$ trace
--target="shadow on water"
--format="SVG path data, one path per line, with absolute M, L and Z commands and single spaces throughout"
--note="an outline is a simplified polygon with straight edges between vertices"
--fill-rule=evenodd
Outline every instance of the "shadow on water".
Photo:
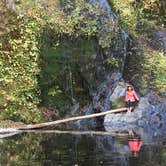
M 132 133 L 128 133 L 120 136 L 116 135 L 112 135 L 107 132 L 86 132 L 72 131 L 60 132 L 52 130 L 51 131 L 46 130 L 42 131 L 26 133 L 23 133 L 0 140 L 0 165 L 9 165 L 16 166 L 14 165 L 25 166 L 33 165 L 38 166 L 47 166 L 45 165 L 54 166 L 98 166 L 102 165 L 107 166 L 139 166 L 152 165 L 164 166 L 166 163 L 165 155 L 166 153 L 166 146 L 164 141 L 155 141 L 148 144 L 141 139 L 139 135 L 136 135 Z

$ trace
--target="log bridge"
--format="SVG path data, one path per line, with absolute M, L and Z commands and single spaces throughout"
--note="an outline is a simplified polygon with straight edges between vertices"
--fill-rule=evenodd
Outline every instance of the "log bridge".
M 106 111 L 107 112 L 96 113 L 88 115 L 79 116 L 67 118 L 66 119 L 58 120 L 50 122 L 41 123 L 39 124 L 25 125 L 18 128 L 16 129 L 21 130 L 25 130 L 40 129 L 44 127 L 56 125 L 68 122 L 73 121 L 79 120 L 92 118 L 97 117 L 103 116 L 108 114 L 117 113 L 123 112 L 127 111 L 127 108 L 125 107 L 123 108 L 122 108 Z

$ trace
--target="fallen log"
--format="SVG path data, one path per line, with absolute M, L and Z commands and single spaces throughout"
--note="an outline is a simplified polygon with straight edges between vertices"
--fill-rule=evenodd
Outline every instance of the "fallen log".
M 66 119 L 58 120 L 50 122 L 40 123 L 41 124 L 28 125 L 22 126 L 16 129 L 20 130 L 24 130 L 39 129 L 44 127 L 56 125 L 68 122 L 73 121 L 79 120 L 92 118 L 97 117 L 103 116 L 109 114 L 123 112 L 127 110 L 127 108 L 123 107 L 125 108 L 121 108 L 108 111 L 99 113 L 95 113 L 93 114 L 80 116 L 67 118 Z
M 124 133 L 120 132 L 115 132 L 99 131 L 75 131 L 71 130 L 67 131 L 62 130 L 64 131 L 58 130 L 45 130 L 39 129 L 41 130 L 22 130 L 22 132 L 31 133 L 37 133 L 48 134 L 52 133 L 50 134 L 54 133 L 52 134 L 64 134 L 79 135 L 104 135 L 119 136 L 127 136 L 128 134 L 128 132 L 122 132 Z

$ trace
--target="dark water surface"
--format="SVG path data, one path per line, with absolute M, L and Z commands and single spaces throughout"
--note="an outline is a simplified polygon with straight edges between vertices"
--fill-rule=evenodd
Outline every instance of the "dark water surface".
M 120 136 L 112 136 L 109 134 L 104 132 L 98 133 L 70 133 L 50 133 L 35 132 L 31 133 L 22 133 L 6 138 L 0 139 L 0 165 L 3 166 L 68 166 L 166 166 L 166 146 L 164 140 L 162 141 L 158 140 L 153 142 L 145 142 L 142 139 L 142 146 L 140 146 L 140 152 L 136 153 L 131 152 L 129 145 L 129 139 L 128 135 Z

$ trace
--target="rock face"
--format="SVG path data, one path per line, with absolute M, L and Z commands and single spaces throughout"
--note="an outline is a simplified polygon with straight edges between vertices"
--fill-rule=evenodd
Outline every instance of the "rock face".
M 166 134 L 165 128 L 166 126 L 166 99 L 158 96 L 151 92 L 144 97 L 141 98 L 139 103 L 137 107 L 135 108 L 134 112 L 128 113 L 123 113 L 106 115 L 104 119 L 104 123 L 105 129 L 108 131 L 121 132 L 126 132 L 133 131 L 137 132 L 142 135 L 142 137 L 158 135 Z
M 110 97 L 111 97 L 113 93 L 115 88 L 117 87 L 119 82 L 122 78 L 122 76 L 119 72 L 115 72 L 109 75 L 108 76 L 105 82 L 102 83 L 99 88 L 97 93 L 94 95 L 93 100 L 93 105 L 94 109 L 98 112 L 102 112 L 110 109 Z
M 163 52 L 166 57 L 166 30 L 164 29 L 165 30 L 160 30 L 156 31 L 158 30 L 153 30 L 151 33 L 153 39 L 151 43 L 153 47 L 159 50 L 163 51 Z
M 124 82 L 119 82 L 117 86 L 114 90 L 114 91 L 110 97 L 110 101 L 113 102 L 114 102 L 120 98 L 123 98 L 125 95 L 126 88 L 128 84 Z

